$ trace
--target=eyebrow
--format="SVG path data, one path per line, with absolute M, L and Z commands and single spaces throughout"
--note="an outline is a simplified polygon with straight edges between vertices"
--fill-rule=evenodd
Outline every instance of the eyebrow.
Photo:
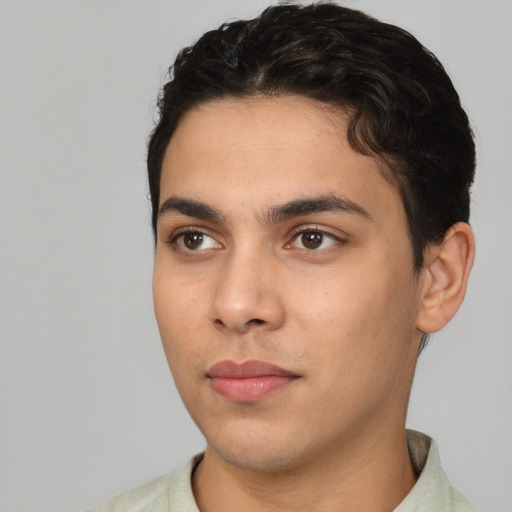
M 372 216 L 363 207 L 356 203 L 345 198 L 333 195 L 326 195 L 309 198 L 303 198 L 290 201 L 278 206 L 271 207 L 268 212 L 263 216 L 263 221 L 268 224 L 276 224 L 291 219 L 291 218 L 325 212 L 340 212 L 354 214 L 372 221 Z M 158 213 L 159 218 L 164 215 L 175 212 L 188 216 L 215 223 L 225 223 L 225 217 L 216 209 L 202 202 L 190 199 L 175 197 L 169 197 L 160 207 Z
M 188 216 L 197 218 L 201 220 L 217 223 L 223 223 L 225 219 L 218 210 L 204 203 L 194 200 L 176 197 L 170 197 L 159 207 L 158 218 L 166 214 L 174 212 Z
M 372 221 L 372 217 L 367 210 L 358 204 L 345 198 L 333 195 L 325 195 L 316 197 L 293 200 L 282 205 L 270 208 L 266 221 L 270 224 L 278 223 L 295 217 L 325 212 L 340 212 L 354 214 Z

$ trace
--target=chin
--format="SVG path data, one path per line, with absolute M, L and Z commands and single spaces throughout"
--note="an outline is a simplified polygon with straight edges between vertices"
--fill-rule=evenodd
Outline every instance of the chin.
M 225 450 L 218 447 L 212 447 L 212 449 L 217 456 L 226 463 L 239 469 L 260 473 L 272 473 L 277 472 L 281 473 L 287 470 L 291 469 L 295 466 L 293 458 L 290 453 L 270 452 L 268 445 L 263 450 L 261 446 L 254 446 L 250 449 L 244 451 L 231 447 Z
M 215 436 L 207 436 L 208 448 L 226 463 L 237 468 L 251 471 L 268 473 L 281 472 L 292 469 L 298 465 L 308 451 L 297 444 L 297 436 L 289 432 L 277 432 L 271 428 L 258 428 L 256 424 L 246 428 L 240 428 L 235 432 L 231 431 L 217 432 Z

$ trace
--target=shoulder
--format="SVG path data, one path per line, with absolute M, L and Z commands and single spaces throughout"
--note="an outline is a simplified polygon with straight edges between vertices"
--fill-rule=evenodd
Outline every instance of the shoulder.
M 450 486 L 450 504 L 451 506 L 450 511 L 453 512 L 478 512 L 463 495 L 456 490 Z
M 99 506 L 95 507 L 86 512 L 168 512 L 168 491 L 172 475 L 166 475 L 122 494 L 110 500 Z
M 451 486 L 445 473 L 442 468 L 438 449 L 435 442 L 429 437 L 419 432 L 407 430 L 407 438 L 410 456 L 415 471 L 419 476 L 417 482 L 403 501 L 393 512 L 477 512 L 465 497 Z
M 169 512 L 174 509 L 183 512 L 199 512 L 195 503 L 191 483 L 191 477 L 194 469 L 202 458 L 202 453 L 191 458 L 174 473 L 156 479 L 120 495 L 99 506 L 92 508 L 86 512 Z

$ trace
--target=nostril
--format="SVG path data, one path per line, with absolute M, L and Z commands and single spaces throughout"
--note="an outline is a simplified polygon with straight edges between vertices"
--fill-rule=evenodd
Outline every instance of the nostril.
M 244 330 L 251 325 L 262 325 L 266 323 L 265 320 L 259 319 L 260 318 L 255 318 L 246 322 L 245 325 Z M 212 323 L 217 327 L 220 328 L 226 328 L 227 324 L 219 318 L 215 318 Z

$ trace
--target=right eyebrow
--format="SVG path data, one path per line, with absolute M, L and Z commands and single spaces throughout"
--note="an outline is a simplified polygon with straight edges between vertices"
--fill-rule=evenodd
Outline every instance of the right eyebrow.
M 223 223 L 226 221 L 219 211 L 204 203 L 194 200 L 177 197 L 170 197 L 163 202 L 158 211 L 158 218 L 164 215 L 175 212 L 202 220 L 217 223 Z

